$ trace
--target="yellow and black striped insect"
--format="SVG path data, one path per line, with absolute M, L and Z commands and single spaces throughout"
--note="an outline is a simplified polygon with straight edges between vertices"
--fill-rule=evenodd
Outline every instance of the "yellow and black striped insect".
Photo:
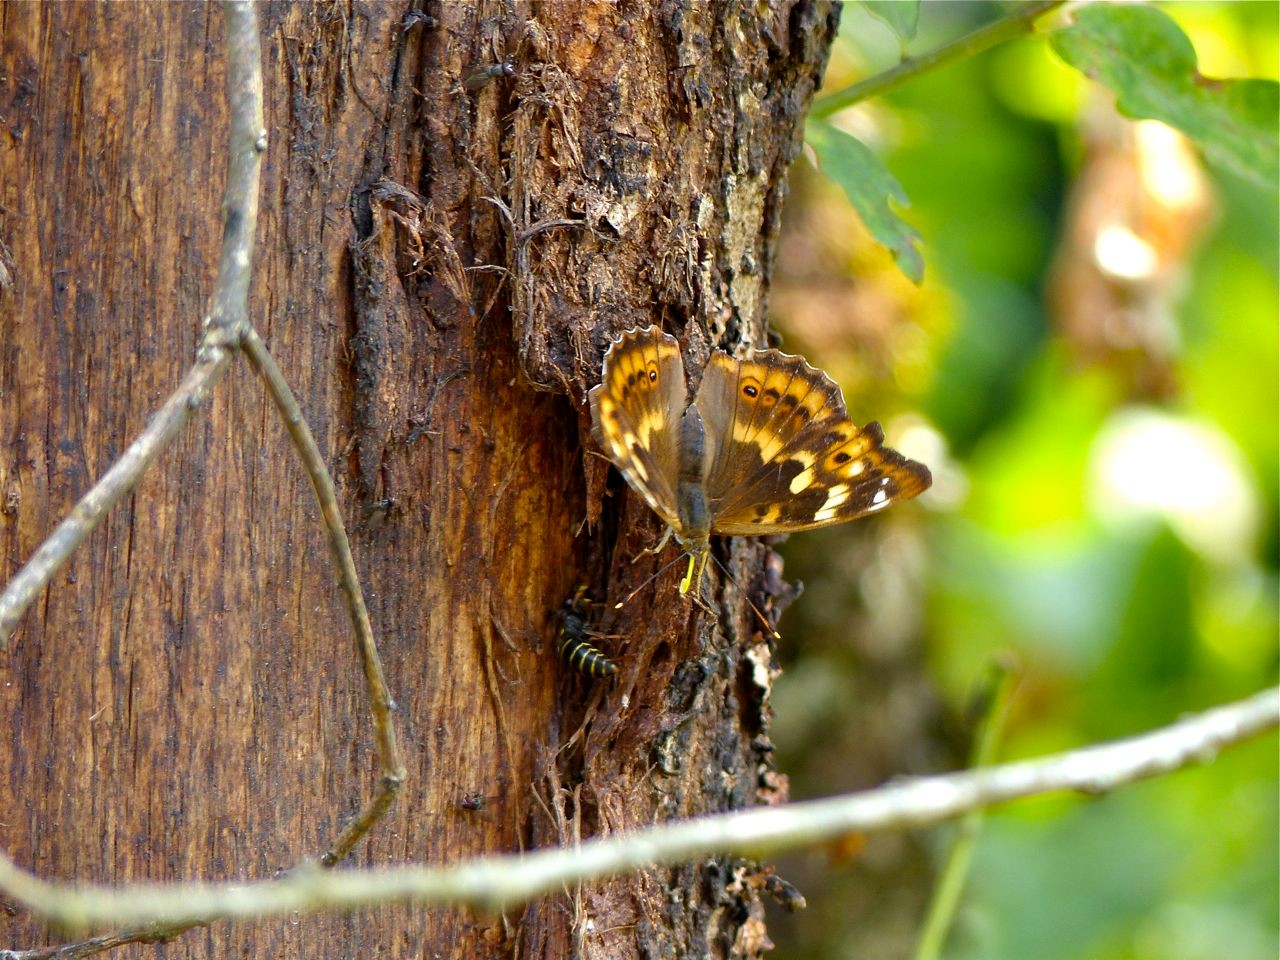
M 585 597 L 586 587 L 580 586 L 573 597 L 565 602 L 557 614 L 560 624 L 557 640 L 560 656 L 576 670 L 593 678 L 600 679 L 616 674 L 619 667 L 587 639 L 598 635 L 587 626 L 587 612 L 588 602 Z

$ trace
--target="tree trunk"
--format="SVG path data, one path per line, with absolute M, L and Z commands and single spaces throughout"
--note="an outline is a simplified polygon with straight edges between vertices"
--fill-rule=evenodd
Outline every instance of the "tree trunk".
M 660 523 L 592 451 L 585 401 L 611 337 L 631 326 L 662 323 L 698 362 L 714 347 L 764 342 L 766 295 L 788 166 L 836 24 L 828 3 L 503 4 L 451 4 L 272 4 L 260 10 L 269 137 L 251 317 L 299 397 L 335 479 L 397 711 L 407 782 L 396 804 L 349 863 L 454 862 L 786 798 L 767 740 L 772 649 L 738 589 L 718 587 L 720 617 L 710 617 L 675 592 L 682 564 L 613 612 L 658 562 L 632 559 L 660 535 Z M 238 363 L 188 429 L 33 605 L 3 655 L 0 712 L 13 734 L 0 752 L 0 844 L 45 879 L 105 882 L 262 878 L 323 851 L 376 785 L 368 703 L 311 492 L 272 406 L 246 365 Z M 14 3 L 1 9 L 0 252 L 12 282 L 0 295 L 0 479 L 7 578 L 146 423 L 192 360 L 215 271 L 226 136 L 221 15 L 215 6 Z M 753 956 L 765 946 L 761 865 L 717 859 L 593 883 L 504 917 L 409 907 L 192 930 L 162 952 L 176 957 Z M 619 676 L 594 685 L 556 660 L 552 612 L 583 583 Z M 768 613 L 786 590 L 768 548 L 739 540 L 719 554 Z M 18 910 L 0 915 L 0 947 L 25 948 L 61 939 Z M 158 947 L 135 944 L 116 955 L 156 957 Z

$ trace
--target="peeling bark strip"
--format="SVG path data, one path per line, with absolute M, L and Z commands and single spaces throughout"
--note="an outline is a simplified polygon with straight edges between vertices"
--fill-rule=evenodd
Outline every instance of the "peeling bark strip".
M 674 571 L 618 612 L 611 608 L 656 568 L 631 559 L 657 535 L 645 506 L 615 487 L 587 448 L 584 398 L 612 335 L 635 324 L 662 323 L 697 361 L 712 347 L 764 342 L 767 292 L 786 174 L 836 23 L 829 3 L 478 3 L 269 4 L 261 12 L 269 139 L 251 316 L 290 381 L 337 481 L 344 515 L 370 518 L 351 538 L 402 725 L 407 782 L 396 807 L 356 855 L 369 863 L 450 862 L 785 798 L 786 780 L 771 767 L 768 728 L 773 652 L 731 585 L 716 623 L 675 599 Z M 261 878 L 326 844 L 367 790 L 370 752 L 363 690 L 305 483 L 257 382 L 240 371 L 208 398 L 209 415 L 115 511 L 30 612 L 0 668 L 0 719 L 13 734 L 0 753 L 0 845 L 39 876 L 94 881 Z M 199 333 L 182 319 L 199 314 L 214 274 L 224 130 L 220 20 L 215 8 L 158 2 L 123 5 L 16 4 L 0 17 L 1 249 L 9 286 L 0 299 L 0 483 L 6 576 L 120 451 L 190 361 Z M 754 862 L 712 860 L 618 878 L 534 902 L 520 917 L 400 908 L 291 924 L 216 925 L 165 946 L 165 956 L 751 956 L 767 944 L 760 899 L 771 874 Z M 581 582 L 601 602 L 616 678 L 593 690 L 555 657 L 553 613 Z M 771 616 L 783 585 L 765 547 L 743 543 L 725 560 Z M 24 914 L 0 913 L 0 948 L 57 942 Z M 135 944 L 114 956 L 154 957 L 157 948 Z

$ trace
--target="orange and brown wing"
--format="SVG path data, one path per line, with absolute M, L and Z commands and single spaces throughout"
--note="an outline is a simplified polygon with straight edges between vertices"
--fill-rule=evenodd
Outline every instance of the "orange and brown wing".
M 611 345 L 604 358 L 601 383 L 589 392 L 594 439 L 627 481 L 670 526 L 678 525 L 675 489 L 677 484 L 679 424 L 687 405 L 687 392 L 678 340 L 655 327 L 629 330 Z
M 801 358 L 770 350 L 742 362 L 717 352 L 708 364 L 695 401 L 707 427 L 709 443 L 705 484 L 713 532 L 732 535 L 754 535 L 810 529 L 855 519 L 921 493 L 932 483 L 928 468 L 883 445 L 883 432 L 875 422 L 860 430 L 849 418 L 839 388 L 830 378 Z

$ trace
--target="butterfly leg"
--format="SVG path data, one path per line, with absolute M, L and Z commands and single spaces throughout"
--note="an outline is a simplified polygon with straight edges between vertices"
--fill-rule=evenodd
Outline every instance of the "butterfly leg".
M 696 553 L 690 553 L 688 566 L 685 577 L 681 582 L 679 590 L 682 595 L 687 594 L 696 581 L 699 588 L 698 592 L 700 596 L 703 577 L 709 555 L 709 549 L 704 549 Z
M 685 576 L 680 585 L 680 594 L 689 596 L 695 604 L 714 617 L 719 617 L 719 613 L 703 597 L 704 574 L 708 561 L 711 557 L 709 546 L 704 543 L 700 548 L 689 552 L 689 563 Z
M 660 539 L 656 545 L 642 550 L 636 554 L 631 561 L 634 565 L 641 557 L 660 554 L 670 540 L 673 533 L 672 528 L 668 526 Z

